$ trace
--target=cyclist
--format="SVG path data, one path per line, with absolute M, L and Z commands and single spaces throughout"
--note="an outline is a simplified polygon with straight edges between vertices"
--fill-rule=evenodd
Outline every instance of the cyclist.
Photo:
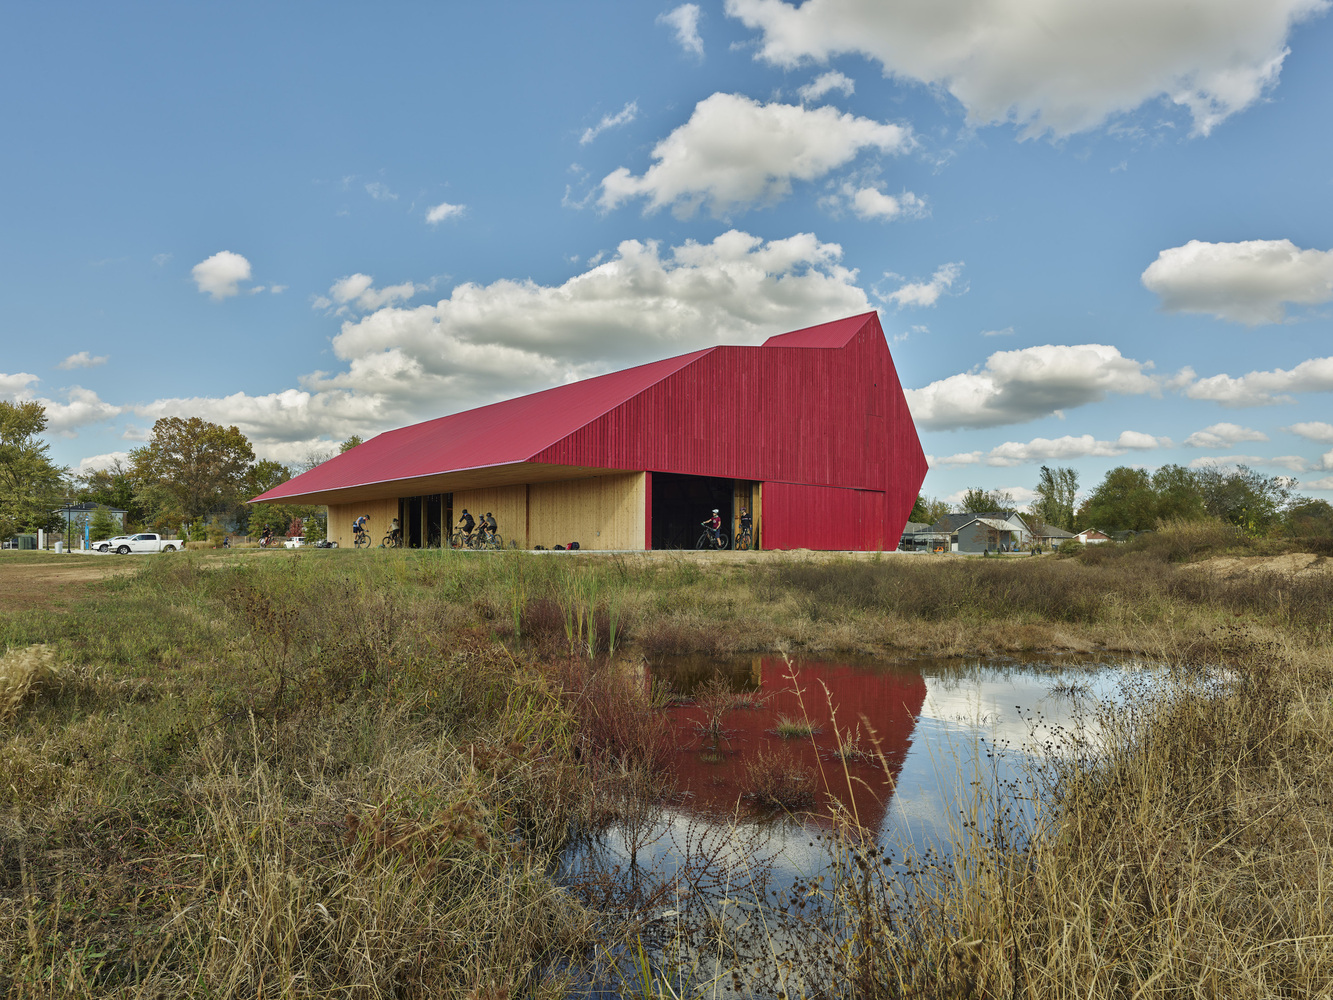
M 401 545 L 401 532 L 399 519 L 396 517 L 392 519 L 389 534 L 395 546 Z
M 752 537 L 752 517 L 746 507 L 742 507 L 739 515 L 740 535 L 743 539 Z
M 493 513 L 487 512 L 483 520 L 484 527 L 488 540 L 493 540 L 498 532 L 498 525 Z
M 464 508 L 460 517 L 457 530 L 463 534 L 465 542 L 471 539 L 476 523 L 474 517 Z
M 707 530 L 711 544 L 715 547 L 719 547 L 719 535 L 722 523 L 718 509 L 713 509 L 710 518 L 702 523 Z
M 266 547 L 270 544 L 272 532 L 270 527 L 266 525 L 264 528 L 260 542 L 260 547 Z
M 368 522 L 368 517 L 364 514 L 354 520 L 352 528 L 354 539 L 366 532 L 366 526 Z

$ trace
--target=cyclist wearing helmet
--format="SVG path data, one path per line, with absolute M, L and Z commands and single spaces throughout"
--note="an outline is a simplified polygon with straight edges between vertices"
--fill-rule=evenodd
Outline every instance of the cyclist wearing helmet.
M 465 507 L 463 510 L 459 520 L 458 528 L 466 538 L 470 538 L 475 528 L 475 520 Z
M 498 525 L 493 513 L 487 512 L 484 516 L 482 522 L 486 534 L 488 538 L 494 538 L 498 529 Z
M 362 515 L 354 520 L 352 529 L 354 537 L 358 536 L 365 533 L 368 520 L 367 515 Z
M 713 509 L 710 518 L 703 523 L 707 530 L 711 541 L 714 547 L 719 547 L 720 530 L 722 523 L 718 509 Z

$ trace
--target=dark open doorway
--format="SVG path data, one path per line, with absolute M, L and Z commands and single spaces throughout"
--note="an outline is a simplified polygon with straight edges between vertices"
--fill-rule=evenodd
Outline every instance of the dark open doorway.
M 652 549 L 674 549 L 693 548 L 703 529 L 701 525 L 715 508 L 720 512 L 724 533 L 733 522 L 733 480 L 729 479 L 654 472 L 651 477 Z

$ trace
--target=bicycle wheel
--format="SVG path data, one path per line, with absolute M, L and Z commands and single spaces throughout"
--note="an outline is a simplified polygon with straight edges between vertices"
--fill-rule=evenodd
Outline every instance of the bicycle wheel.
M 748 550 L 749 546 L 749 535 L 741 532 L 737 532 L 734 538 L 734 546 L 736 550 L 741 551 Z
M 450 548 L 455 549 L 461 549 L 464 544 L 464 534 L 460 531 L 456 531 L 450 536 L 449 543 Z
M 696 549 L 703 550 L 707 550 L 713 548 L 711 540 L 707 532 L 701 534 L 701 535 L 696 543 Z
M 490 547 L 497 550 L 504 548 L 504 543 L 502 538 L 498 533 L 491 536 L 490 541 Z
M 353 543 L 355 548 L 360 548 L 368 546 L 370 543 L 370 539 L 367 533 L 363 532 L 355 535 Z
M 397 537 L 391 533 L 384 536 L 380 547 L 389 548 L 395 548 L 399 546 L 399 541 Z

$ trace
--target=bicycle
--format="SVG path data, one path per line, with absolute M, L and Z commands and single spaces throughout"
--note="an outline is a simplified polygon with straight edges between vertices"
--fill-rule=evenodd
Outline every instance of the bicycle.
M 450 537 L 449 544 L 450 548 L 454 549 L 471 548 L 475 548 L 475 532 L 471 533 L 465 532 L 461 529 L 456 529 Z
M 720 530 L 714 532 L 707 527 L 696 543 L 696 549 L 717 551 L 726 550 L 729 546 L 730 538 Z
M 384 536 L 381 545 L 384 548 L 395 548 L 401 546 L 401 536 L 395 532 L 390 532 Z
M 734 546 L 737 551 L 744 551 L 750 549 L 752 545 L 752 533 L 750 528 L 744 528 L 736 533 L 734 540 Z
M 369 533 L 363 530 L 354 531 L 353 544 L 354 548 L 361 548 L 369 546 L 370 542 L 370 538 Z

